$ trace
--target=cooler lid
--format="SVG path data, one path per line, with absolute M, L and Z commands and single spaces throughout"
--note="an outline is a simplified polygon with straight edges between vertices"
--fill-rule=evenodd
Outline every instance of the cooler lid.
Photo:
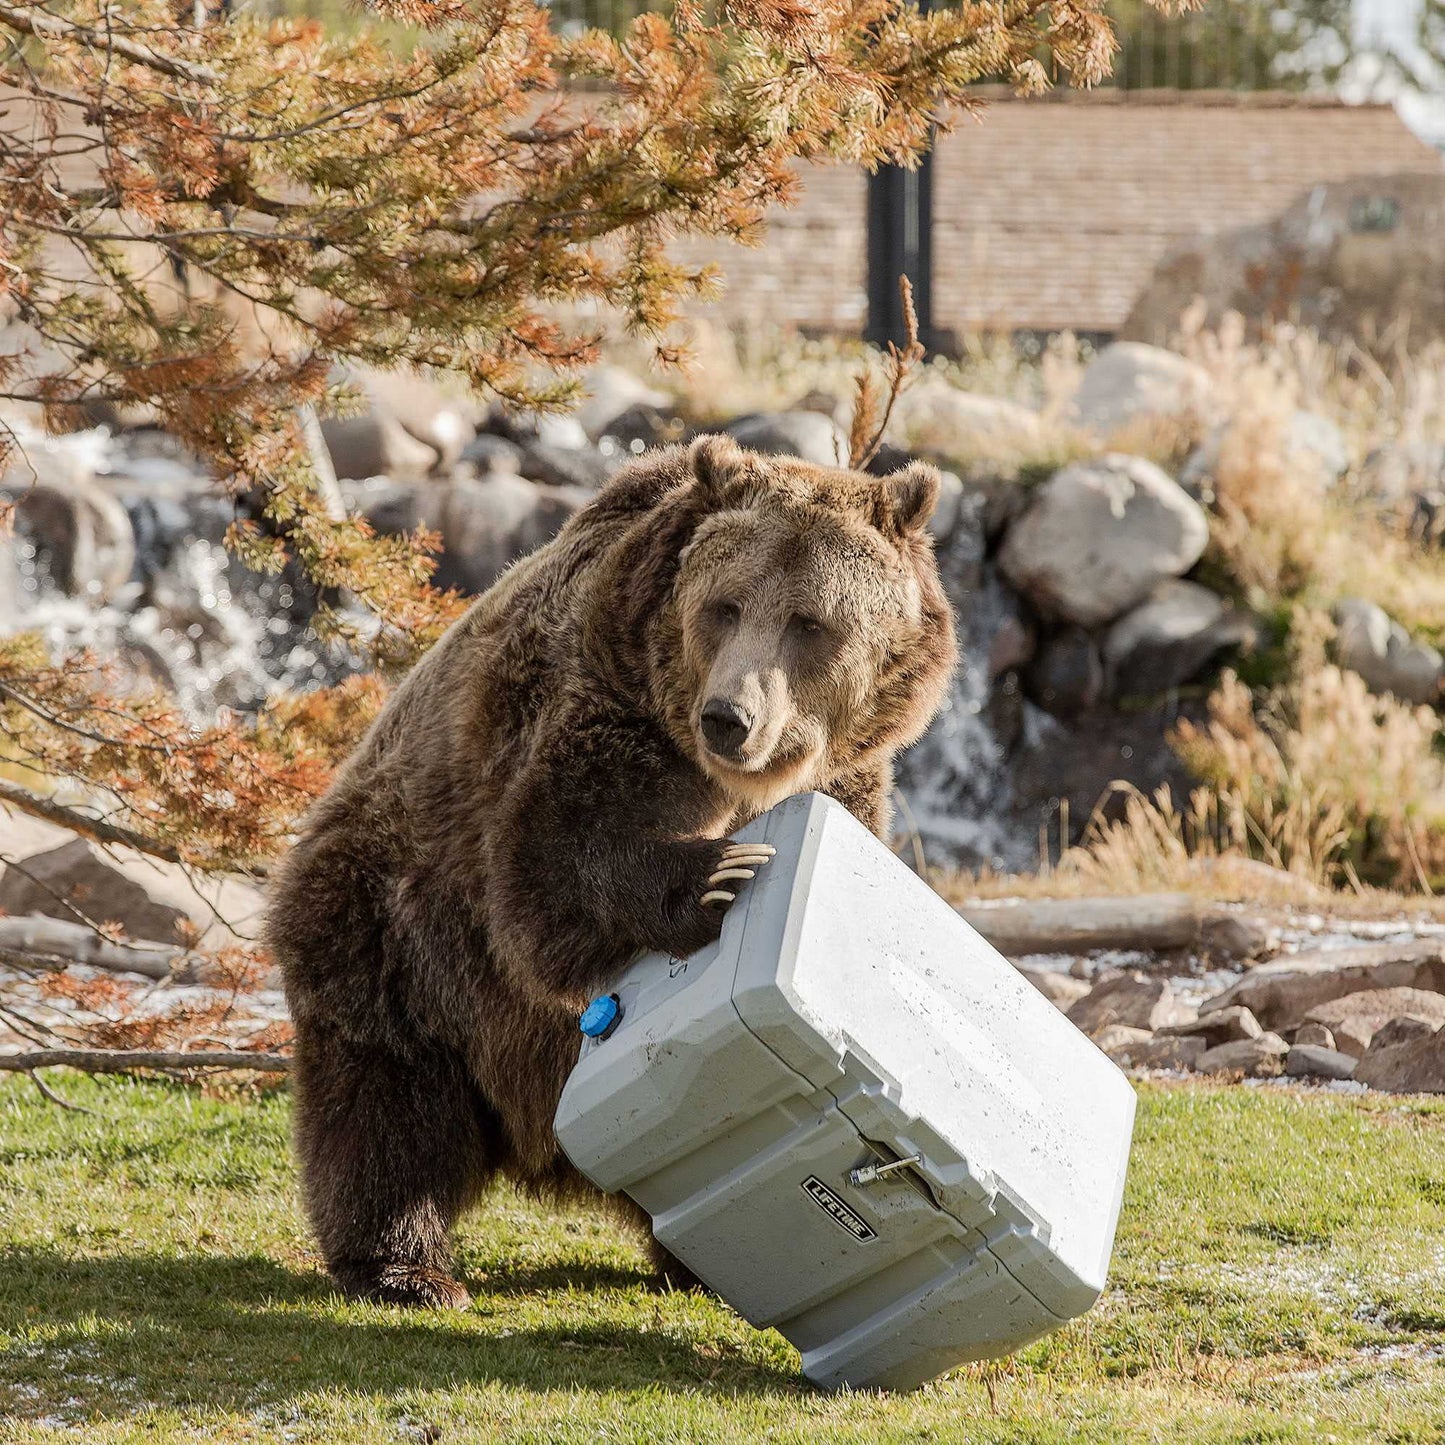
M 1122 1189 L 1135 1101 L 1129 1081 L 1097 1048 L 934 892 L 885 849 L 842 806 L 818 793 L 790 798 L 738 835 L 772 842 L 778 852 L 729 911 L 745 910 L 733 996 L 741 1020 L 779 1057 L 816 1087 L 830 1090 L 861 1131 L 899 1154 L 919 1153 L 918 1171 L 942 1207 L 969 1227 L 983 1227 L 995 1255 L 1050 1309 L 1064 1316 L 1081 1312 L 1103 1288 Z

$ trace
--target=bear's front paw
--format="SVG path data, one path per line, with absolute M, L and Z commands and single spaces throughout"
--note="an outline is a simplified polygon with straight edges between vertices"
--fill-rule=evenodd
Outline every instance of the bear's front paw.
M 725 909 L 737 896 L 736 885 L 754 878 L 758 869 L 767 863 L 775 853 L 774 846 L 762 843 L 732 843 L 724 847 L 720 862 L 707 879 L 707 889 L 699 900 L 704 907 L 716 910 Z M 734 887 L 721 887 L 724 883 Z

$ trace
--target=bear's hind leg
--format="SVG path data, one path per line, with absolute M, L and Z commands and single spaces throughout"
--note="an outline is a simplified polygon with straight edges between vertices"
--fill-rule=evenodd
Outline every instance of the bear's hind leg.
M 610 1207 L 624 1225 L 631 1228 L 639 1235 L 653 1270 L 654 1283 L 657 1287 L 685 1292 L 695 1290 L 711 1293 L 710 1287 L 653 1235 L 650 1216 L 627 1195 L 618 1194 L 605 1196 Z
M 458 1215 L 479 1193 L 495 1169 L 500 1129 L 488 1130 L 489 1114 L 460 1060 L 437 1047 L 420 1048 L 414 1057 L 399 1059 L 376 1047 L 363 1047 L 312 1025 L 297 1031 L 294 1080 L 297 1144 L 308 1211 L 332 1279 L 349 1296 L 388 1304 L 463 1307 L 470 1302 L 466 1289 L 453 1277 L 450 1232 Z

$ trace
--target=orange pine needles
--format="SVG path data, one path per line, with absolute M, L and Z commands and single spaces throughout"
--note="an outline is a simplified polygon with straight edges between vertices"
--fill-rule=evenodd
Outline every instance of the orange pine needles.
M 293 557 L 322 589 L 359 599 L 379 620 L 366 642 L 378 663 L 405 664 L 439 635 L 461 602 L 431 587 L 433 536 L 384 537 L 325 503 L 303 445 L 296 409 L 333 404 L 337 363 L 447 369 L 480 390 L 545 408 L 566 402 L 565 372 L 591 359 L 596 338 L 555 318 L 608 307 L 670 357 L 677 303 L 714 280 L 669 258 L 668 241 L 685 233 L 753 239 L 769 206 L 789 199 L 798 159 L 910 162 L 923 149 L 942 105 L 968 105 L 968 85 L 995 76 L 1037 89 L 1052 73 L 1090 84 L 1106 71 L 1114 41 L 1098 0 L 969 0 L 926 14 L 893 0 L 740 0 L 715 8 L 687 2 L 636 19 L 623 35 L 559 35 L 538 0 L 372 0 L 376 15 L 423 30 L 424 42 L 402 55 L 367 35 L 330 36 L 316 22 L 241 14 L 196 25 L 191 8 L 163 0 L 73 0 L 59 11 L 24 0 L 0 0 L 7 100 L 0 117 L 0 299 L 33 343 L 23 355 L 0 359 L 0 398 L 38 405 L 57 426 L 100 404 L 141 410 L 208 460 L 228 489 L 252 501 L 229 543 L 251 565 L 274 570 Z M 236 867 L 273 854 L 376 703 L 365 683 L 253 721 L 193 730 L 162 696 L 121 696 L 92 657 L 53 660 L 17 640 L 0 644 L 0 714 L 10 759 L 37 780 L 68 780 L 111 800 L 124 827 L 201 868 Z

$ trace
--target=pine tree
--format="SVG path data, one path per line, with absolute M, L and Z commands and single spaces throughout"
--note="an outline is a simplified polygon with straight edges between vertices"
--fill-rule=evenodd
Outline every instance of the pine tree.
M 63 428 L 82 406 L 141 408 L 205 459 L 249 509 L 228 542 L 253 567 L 276 570 L 292 557 L 324 591 L 349 593 L 376 616 L 369 645 L 379 664 L 403 664 L 437 637 L 461 604 L 430 586 L 433 537 L 377 537 L 361 517 L 340 515 L 317 484 L 302 431 L 307 410 L 336 403 L 329 381 L 338 362 L 454 371 L 479 391 L 533 406 L 565 403 L 568 371 L 592 359 L 596 339 L 555 320 L 560 304 L 606 307 L 665 354 L 677 303 L 712 280 L 669 259 L 668 241 L 685 234 L 755 239 L 768 208 L 794 194 L 796 161 L 912 162 L 943 105 L 966 114 L 971 82 L 1002 78 L 1029 92 L 1061 79 L 1088 85 L 1106 75 L 1114 39 L 1097 0 L 967 0 L 925 13 L 895 0 L 736 0 L 712 13 L 687 0 L 639 17 L 621 34 L 559 35 L 536 0 L 373 0 L 377 18 L 416 27 L 422 42 L 404 55 L 363 33 L 338 38 L 313 21 L 239 15 L 197 23 L 189 0 L 0 0 L 8 99 L 0 108 L 0 297 L 34 341 L 28 353 L 0 358 L 0 397 L 43 406 L 51 424 Z M 0 642 L 0 720 L 10 757 L 38 781 L 69 779 L 105 802 L 89 831 L 207 869 L 264 865 L 378 705 L 382 689 L 374 678 L 196 732 L 166 697 L 121 692 L 100 658 L 47 658 L 33 637 Z M 56 815 L 35 789 L 0 782 L 12 803 Z

